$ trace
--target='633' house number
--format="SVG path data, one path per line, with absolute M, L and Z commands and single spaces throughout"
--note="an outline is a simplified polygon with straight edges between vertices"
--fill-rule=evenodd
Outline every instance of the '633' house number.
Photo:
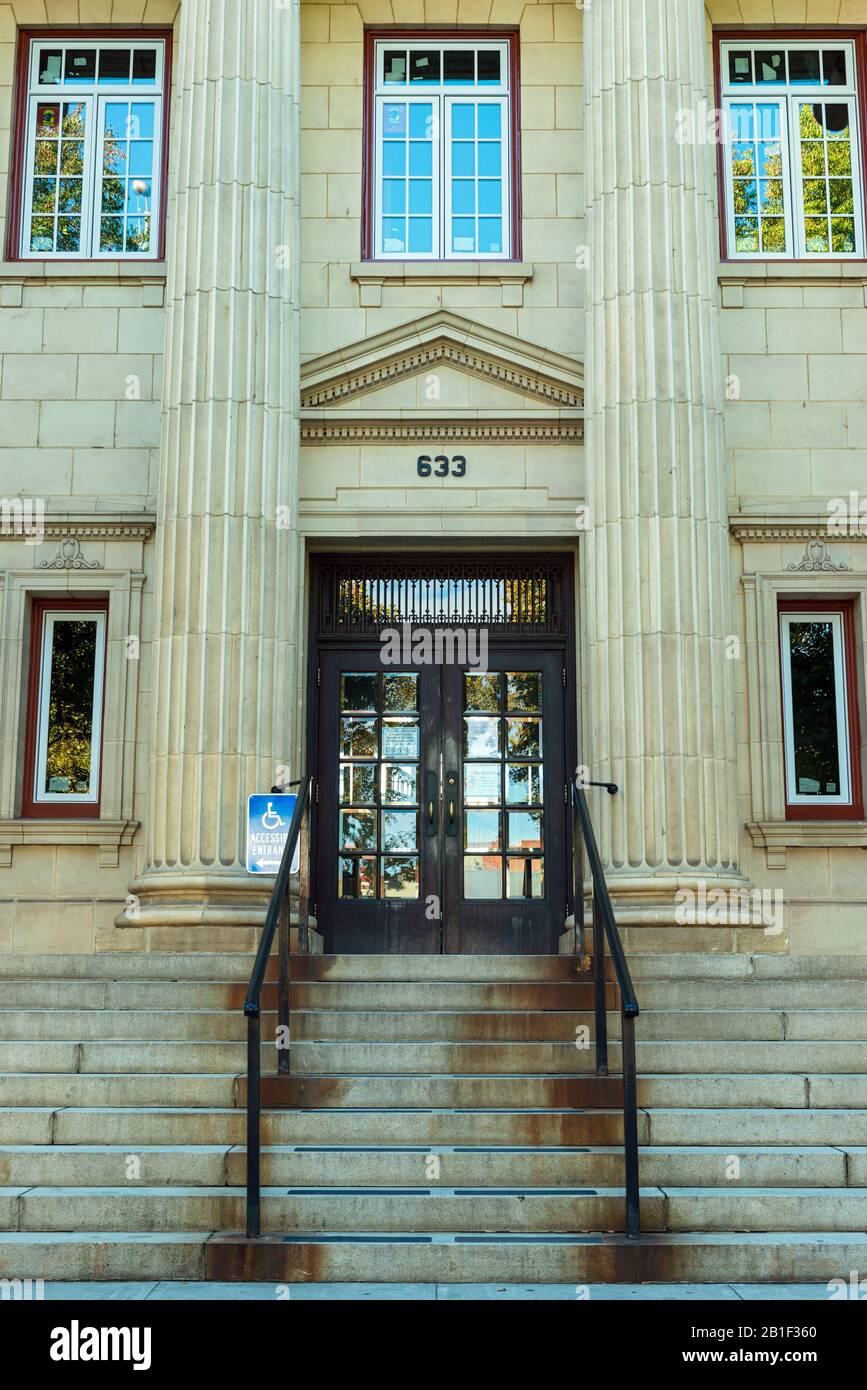
M 434 456 L 420 455 L 417 460 L 417 472 L 420 477 L 448 477 L 461 478 L 466 475 L 467 467 L 467 461 L 465 457 L 460 455 L 450 457 L 443 455 Z

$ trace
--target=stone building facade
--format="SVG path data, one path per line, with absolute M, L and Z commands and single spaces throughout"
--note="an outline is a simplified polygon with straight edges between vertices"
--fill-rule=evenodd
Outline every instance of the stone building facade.
M 245 798 L 319 767 L 330 674 L 343 675 L 335 633 L 318 625 L 328 583 L 404 586 L 441 574 L 453 597 L 427 619 L 451 623 L 454 594 L 493 584 L 492 629 L 517 624 L 502 585 L 544 583 L 549 636 L 556 577 L 564 698 L 544 753 L 548 822 L 576 765 L 621 788 L 591 801 L 619 922 L 643 948 L 859 953 L 865 949 L 867 824 L 863 809 L 867 595 L 867 267 L 864 220 L 867 15 L 860 0 L 593 0 L 585 6 L 517 0 L 365 0 L 331 4 L 170 0 L 18 0 L 0 4 L 0 703 L 0 949 L 23 954 L 246 947 L 263 916 L 268 884 L 245 870 Z M 463 875 L 497 873 L 504 921 L 543 864 L 561 932 L 567 924 L 568 828 L 544 846 L 530 811 L 511 844 L 465 826 Z M 403 875 L 395 902 L 419 896 L 425 842 L 348 841 L 320 845 L 317 873 L 345 896 L 388 900 L 387 874 Z M 92 658 L 91 758 L 80 778 L 52 762 L 52 643 Z M 503 638 L 501 673 L 530 669 L 544 645 L 531 619 Z M 425 763 L 398 741 L 420 815 Z M 784 922 L 768 927 L 758 892 L 785 898 Z M 509 790 L 477 799 L 507 825 Z M 473 730 L 458 769 L 469 804 Z M 425 612 L 396 604 L 391 617 L 419 624 Z M 465 911 L 458 886 L 445 913 Z

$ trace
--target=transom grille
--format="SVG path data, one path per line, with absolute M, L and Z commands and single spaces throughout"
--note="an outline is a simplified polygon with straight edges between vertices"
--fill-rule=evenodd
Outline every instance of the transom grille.
M 537 560 L 368 560 L 356 558 L 321 563 L 318 614 L 319 637 L 374 635 L 405 623 L 422 627 L 482 627 L 503 635 L 562 635 L 564 627 L 564 593 L 565 563 L 563 559 Z

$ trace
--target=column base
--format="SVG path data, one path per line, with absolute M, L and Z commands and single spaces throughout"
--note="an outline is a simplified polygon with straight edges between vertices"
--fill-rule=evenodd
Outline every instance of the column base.
M 146 873 L 130 884 L 125 908 L 114 921 L 117 928 L 188 928 L 193 927 L 262 929 L 274 886 L 273 876 L 257 878 L 233 871 L 225 873 Z M 298 893 L 294 884 L 290 896 L 292 922 L 297 923 Z
M 698 875 L 672 874 L 619 875 L 615 872 L 607 876 L 615 918 L 625 949 L 634 951 L 660 951 L 761 952 L 787 950 L 788 940 L 782 893 L 780 889 L 759 889 L 739 873 Z M 576 932 L 574 918 L 569 918 L 560 940 L 560 953 L 575 953 L 581 949 L 580 934 Z M 588 893 L 584 907 L 584 951 L 589 951 L 592 944 L 592 910 Z

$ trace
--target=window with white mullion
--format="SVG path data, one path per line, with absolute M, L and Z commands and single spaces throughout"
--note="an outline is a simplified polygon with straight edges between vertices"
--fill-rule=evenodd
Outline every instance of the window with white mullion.
M 395 100 L 377 99 L 376 178 L 377 196 L 377 245 L 383 258 L 437 258 L 441 255 L 440 216 L 440 115 L 437 103 L 428 98 L 408 95 Z
M 445 237 L 447 255 L 480 255 L 489 259 L 508 256 L 508 210 L 510 202 L 508 136 L 508 104 L 505 98 L 455 97 L 446 98 L 446 145 L 450 166 L 446 172 Z
M 863 256 L 865 243 L 862 158 L 859 129 L 859 96 L 856 86 L 855 46 L 851 40 L 782 38 L 776 45 L 766 40 L 722 43 L 720 53 L 724 119 L 724 163 L 729 253 L 735 257 L 786 258 L 846 258 Z
M 78 98 L 47 103 L 32 97 L 29 106 L 29 137 L 26 155 L 28 174 L 25 189 L 24 223 L 33 252 L 42 256 L 78 256 L 87 244 L 92 206 L 92 160 L 86 155 L 93 138 L 94 115 L 92 99 Z
M 159 214 L 159 182 L 161 127 L 159 102 L 151 100 L 113 96 L 99 98 L 96 136 L 98 180 L 94 234 L 95 256 L 99 258 L 131 254 L 154 253 Z
M 31 92 L 28 103 L 27 141 L 24 153 L 24 186 L 20 255 L 42 259 L 67 258 L 110 259 L 156 255 L 158 240 L 163 99 L 164 44 L 160 41 L 89 40 L 84 36 L 75 43 L 34 42 L 30 62 Z
M 730 243 L 741 254 L 755 254 L 764 257 L 791 257 L 793 238 L 790 197 L 787 190 L 789 158 L 785 102 L 746 99 L 729 103 L 725 112 L 725 162 L 728 190 L 729 232 Z
M 862 185 L 858 172 L 857 143 L 857 103 L 854 97 L 839 99 L 835 92 L 834 101 L 793 100 L 790 113 L 792 150 L 794 154 L 796 219 L 800 254 L 805 256 L 827 254 L 836 257 L 855 256 L 864 243 Z
M 480 41 L 428 38 L 420 31 L 417 41 L 377 40 L 375 59 L 373 193 L 374 257 L 382 259 L 500 259 L 511 255 L 511 235 L 509 43 L 500 40 Z
M 849 729 L 847 680 L 843 614 L 839 612 L 781 612 L 780 623 L 787 802 L 793 806 L 823 806 L 846 805 L 852 803 L 852 774 Z

